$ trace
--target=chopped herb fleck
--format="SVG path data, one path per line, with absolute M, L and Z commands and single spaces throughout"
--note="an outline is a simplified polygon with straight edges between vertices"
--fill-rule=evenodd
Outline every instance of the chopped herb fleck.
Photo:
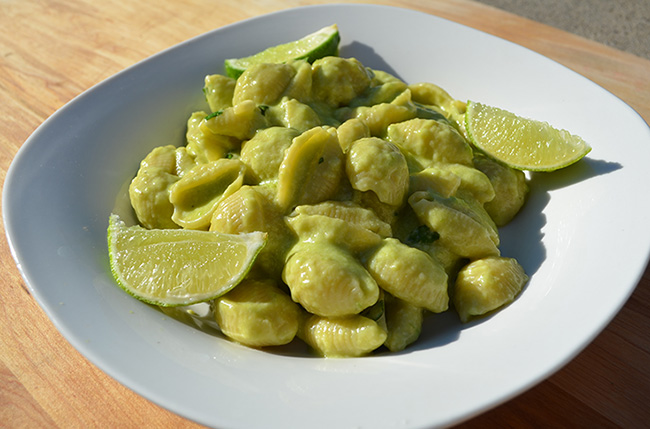
M 318 161 L 319 165 L 320 164 L 324 162 L 324 158 L 322 157 L 320 157 Z
M 207 120 L 214 118 L 222 114 L 223 112 L 223 110 L 218 110 L 206 116 L 204 119 Z
M 431 229 L 425 225 L 420 225 L 409 234 L 407 238 L 408 242 L 416 244 L 429 244 L 439 239 L 439 234 Z

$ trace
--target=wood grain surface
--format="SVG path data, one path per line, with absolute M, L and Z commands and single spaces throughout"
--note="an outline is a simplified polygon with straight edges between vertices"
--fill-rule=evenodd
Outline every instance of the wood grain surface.
M 287 8 L 329 2 L 289 0 L 172 0 L 168 1 L 86 0 L 0 0 L 0 179 L 3 183 L 12 158 L 29 135 L 50 115 L 87 88 L 146 57 L 196 35 L 250 17 Z M 0 239 L 0 376 L 0 428 L 172 427 L 178 428 L 198 426 L 133 393 L 97 369 L 65 341 L 31 296 L 11 256 L 4 233 Z M 504 427 L 645 427 L 650 421 L 650 408 L 646 402 L 650 394 L 650 274 L 647 268 L 634 294 L 613 322 L 574 360 L 544 382 L 504 404 L 459 426 L 467 428 Z M 468 0 L 393 0 L 366 3 L 394 5 L 434 14 L 490 33 L 528 47 L 563 64 L 603 86 L 633 107 L 646 121 L 650 121 L 650 61 L 637 57 Z

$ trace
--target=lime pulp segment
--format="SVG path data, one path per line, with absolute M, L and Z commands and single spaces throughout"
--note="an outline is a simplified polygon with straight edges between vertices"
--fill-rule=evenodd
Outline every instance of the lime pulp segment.
M 226 234 L 203 231 L 176 229 L 165 229 L 151 230 L 137 226 L 128 226 L 115 215 L 110 216 L 108 232 L 108 245 L 111 270 L 119 286 L 135 297 L 148 303 L 163 306 L 170 306 L 188 305 L 213 299 L 224 294 L 233 288 L 243 279 L 250 269 L 257 255 L 266 242 L 266 233 L 256 232 L 245 234 Z
M 521 117 L 505 110 L 475 102 L 468 101 L 465 117 L 465 127 L 470 141 L 476 147 L 487 155 L 515 169 L 535 171 L 553 171 L 570 165 L 581 159 L 592 149 L 581 137 L 572 134 L 566 130 L 556 129 L 547 123 Z

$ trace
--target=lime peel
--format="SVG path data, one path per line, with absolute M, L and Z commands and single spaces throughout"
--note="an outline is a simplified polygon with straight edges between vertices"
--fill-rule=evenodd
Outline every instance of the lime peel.
M 505 110 L 468 100 L 465 116 L 465 129 L 469 140 L 475 147 L 488 156 L 508 166 L 519 170 L 540 171 L 550 172 L 566 167 L 580 160 L 590 152 L 591 148 L 582 138 L 562 129 L 556 129 L 546 122 L 521 117 Z
M 128 226 L 115 214 L 111 214 L 107 234 L 111 272 L 120 287 L 139 300 L 163 307 L 171 307 L 194 304 L 214 299 L 228 292 L 242 281 L 252 266 L 257 256 L 266 243 L 267 233 L 255 232 L 243 234 L 233 234 L 181 229 L 147 229 L 140 226 Z
M 226 74 L 230 77 L 236 79 L 251 65 L 263 63 L 282 63 L 290 61 L 303 59 L 312 62 L 322 57 L 338 55 L 338 48 L 340 40 L 340 36 L 337 25 L 333 24 L 303 37 L 300 39 L 268 48 L 256 54 L 247 57 L 225 60 L 225 66 Z

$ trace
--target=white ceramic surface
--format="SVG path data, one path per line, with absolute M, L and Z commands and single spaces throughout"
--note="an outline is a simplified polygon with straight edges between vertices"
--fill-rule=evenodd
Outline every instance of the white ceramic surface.
M 646 265 L 650 248 L 650 201 L 638 188 L 650 182 L 650 131 L 644 121 L 626 104 L 587 79 L 527 49 L 443 19 L 413 11 L 370 5 L 327 5 L 288 10 L 228 26 L 180 44 L 126 70 L 85 92 L 49 118 L 24 144 L 11 166 L 4 188 L 3 215 L 12 252 L 31 292 L 63 335 L 94 364 L 126 386 L 166 408 L 201 423 L 222 428 L 391 428 L 448 425 L 470 417 L 514 396 L 550 375 L 571 359 L 603 329 L 629 297 Z M 369 66 L 390 71 L 409 82 L 430 81 L 439 84 L 457 98 L 476 100 L 549 122 L 580 135 L 594 147 L 588 158 L 563 171 L 532 176 L 530 200 L 520 216 L 502 231 L 502 253 L 517 257 L 532 278 L 520 297 L 505 310 L 482 321 L 463 326 L 449 313 L 430 320 L 420 341 L 404 352 L 356 359 L 326 360 L 283 349 L 273 353 L 248 349 L 176 321 L 126 295 L 114 284 L 109 271 L 105 236 L 108 217 L 121 186 L 135 173 L 139 162 L 154 145 L 182 143 L 185 121 L 191 111 L 204 107 L 201 89 L 204 75 L 222 71 L 223 59 L 251 54 L 271 45 L 291 40 L 331 23 L 338 23 L 342 36 L 341 56 L 354 56 Z

